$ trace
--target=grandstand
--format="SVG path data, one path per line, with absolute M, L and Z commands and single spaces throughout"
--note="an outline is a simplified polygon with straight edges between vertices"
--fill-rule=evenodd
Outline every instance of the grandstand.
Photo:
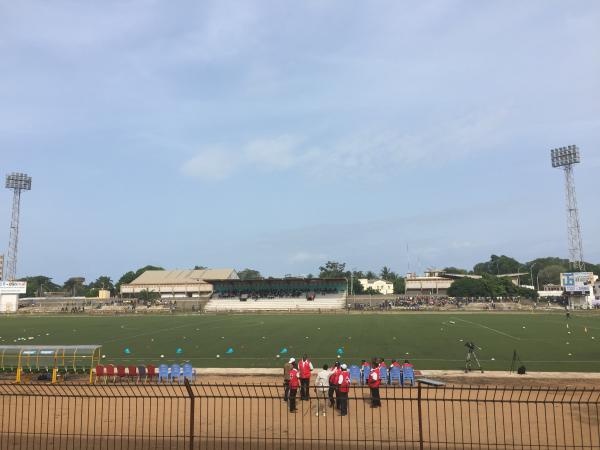
M 213 289 L 212 299 L 205 305 L 205 311 L 209 312 L 246 311 L 280 311 L 317 310 L 335 310 L 342 309 L 346 306 L 347 286 L 347 279 L 315 279 L 286 278 L 282 279 L 244 280 L 229 279 L 212 281 Z

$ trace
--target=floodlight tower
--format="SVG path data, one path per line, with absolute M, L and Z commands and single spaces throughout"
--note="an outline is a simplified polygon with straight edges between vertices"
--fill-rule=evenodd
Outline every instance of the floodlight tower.
M 570 265 L 573 270 L 585 271 L 585 265 L 583 259 L 583 253 L 581 232 L 574 180 L 573 169 L 574 164 L 580 163 L 580 155 L 579 148 L 574 145 L 569 145 L 571 146 L 552 149 L 551 154 L 552 168 L 564 168 L 565 179 L 567 210 L 567 223 Z
M 31 190 L 32 178 L 23 173 L 12 173 L 6 176 L 6 183 L 5 187 L 13 190 L 13 200 L 9 242 L 8 259 L 6 274 L 6 279 L 10 281 L 14 280 L 16 276 L 17 254 L 18 246 L 20 203 L 21 192 Z

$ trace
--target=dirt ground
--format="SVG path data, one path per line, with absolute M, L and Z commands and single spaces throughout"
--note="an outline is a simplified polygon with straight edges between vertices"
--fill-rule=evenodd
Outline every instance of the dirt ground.
M 313 390 L 309 401 L 298 401 L 298 412 L 292 415 L 282 397 L 281 381 L 278 377 L 258 376 L 232 377 L 230 385 L 223 385 L 222 377 L 205 377 L 188 391 L 185 386 L 129 385 L 110 384 L 93 386 L 66 384 L 52 386 L 35 384 L 14 385 L 0 384 L 0 449 L 169 449 L 189 448 L 192 435 L 194 449 L 238 449 L 363 448 L 406 449 L 419 448 L 419 441 L 423 441 L 423 448 L 505 448 L 509 449 L 600 448 L 600 390 L 591 390 L 589 380 L 522 379 L 522 384 L 517 384 L 513 378 L 502 383 L 497 377 L 479 378 L 475 387 L 471 378 L 458 375 L 444 378 L 450 385 L 443 388 L 422 387 L 420 402 L 418 388 L 381 388 L 382 408 L 371 408 L 369 389 L 355 386 L 350 392 L 348 416 L 341 416 L 336 408 L 324 407 L 325 416 L 316 414 L 318 401 Z

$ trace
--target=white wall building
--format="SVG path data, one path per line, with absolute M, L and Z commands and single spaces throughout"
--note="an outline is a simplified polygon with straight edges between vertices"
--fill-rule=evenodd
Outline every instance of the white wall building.
M 371 289 L 378 292 L 383 295 L 389 295 L 394 293 L 394 288 L 393 283 L 384 280 L 376 279 L 370 279 L 362 278 L 358 280 L 364 289 L 364 290 Z
M 0 313 L 12 313 L 17 312 L 18 309 L 19 295 L 26 293 L 26 282 L 16 281 L 0 281 Z

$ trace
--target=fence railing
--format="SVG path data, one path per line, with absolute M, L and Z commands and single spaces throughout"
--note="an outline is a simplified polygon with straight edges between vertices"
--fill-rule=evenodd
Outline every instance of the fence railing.
M 389 387 L 381 389 L 381 408 L 371 408 L 369 388 L 354 386 L 349 393 L 348 415 L 342 417 L 336 407 L 330 407 L 326 396 L 317 397 L 313 388 L 307 401 L 297 400 L 298 411 L 292 414 L 283 398 L 283 386 L 255 384 L 189 384 L 182 385 L 120 384 L 94 385 L 0 384 L 0 449 L 238 449 L 376 449 L 583 449 L 600 448 L 600 389 L 566 389 L 487 387 Z

